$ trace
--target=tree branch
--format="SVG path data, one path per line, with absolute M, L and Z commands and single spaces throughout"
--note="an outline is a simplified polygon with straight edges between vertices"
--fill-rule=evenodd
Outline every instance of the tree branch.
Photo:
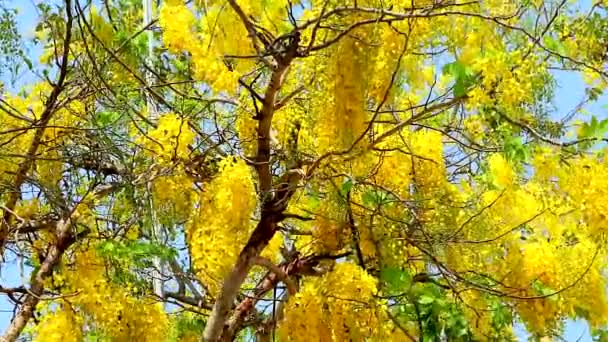
M 67 20 L 66 22 L 61 64 L 57 81 L 54 85 L 39 120 L 35 123 L 38 127 L 35 132 L 33 139 L 27 152 L 27 156 L 20 164 L 16 172 L 15 178 L 11 186 L 11 192 L 5 205 L 10 210 L 4 210 L 3 215 L 3 219 L 0 225 L 0 255 L 3 255 L 4 245 L 9 234 L 9 230 L 12 220 L 12 216 L 11 212 L 15 207 L 21 195 L 21 188 L 26 178 L 28 173 L 34 164 L 36 154 L 43 138 L 46 127 L 53 115 L 60 95 L 64 88 L 64 84 L 68 73 L 69 55 L 69 47 L 71 42 L 73 18 L 71 10 L 71 0 L 66 0 L 65 3 Z
M 286 204 L 275 207 L 275 200 L 271 197 L 272 181 L 272 175 L 270 167 L 271 148 L 270 143 L 270 132 L 277 95 L 289 66 L 298 55 L 299 40 L 299 32 L 294 32 L 293 37 L 283 51 L 277 51 L 274 57 L 277 64 L 273 69 L 265 92 L 257 129 L 258 139 L 257 154 L 255 160 L 255 166 L 258 176 L 260 196 L 262 203 L 262 213 L 260 221 L 254 230 L 247 243 L 241 252 L 232 270 L 225 279 L 210 316 L 203 335 L 203 341 L 217 341 L 221 336 L 222 330 L 241 285 L 245 280 L 252 265 L 252 259 L 260 254 L 267 245 L 276 232 L 278 223 L 284 219 L 282 211 L 286 208 Z M 235 0 L 229 0 L 234 9 L 240 16 L 242 11 L 236 4 Z M 288 198 L 281 198 L 284 204 L 288 202 Z
M 33 273 L 30 284 L 30 288 L 28 289 L 20 309 L 9 325 L 3 336 L 0 338 L 0 342 L 12 342 L 16 341 L 29 320 L 32 318 L 36 306 L 39 302 L 44 289 L 44 282 L 51 274 L 56 264 L 60 262 L 62 256 L 65 251 L 75 240 L 71 232 L 71 221 L 69 218 L 64 220 L 59 221 L 56 230 L 56 241 L 49 248 L 45 258 L 37 272 Z

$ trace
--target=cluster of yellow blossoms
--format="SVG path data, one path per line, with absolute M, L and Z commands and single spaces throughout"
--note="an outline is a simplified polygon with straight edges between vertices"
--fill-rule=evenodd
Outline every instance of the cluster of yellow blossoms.
M 186 175 L 178 166 L 171 175 L 162 175 L 153 180 L 152 189 L 154 206 L 158 210 L 158 214 L 161 219 L 167 219 L 168 222 L 179 223 L 185 222 L 191 214 L 193 206 L 196 200 L 196 192 L 192 185 L 192 179 Z
M 25 95 L 21 96 L 5 95 L 6 104 L 10 111 L 0 110 L 0 120 L 3 124 L 2 129 L 4 133 L 2 143 L 5 149 L 11 153 L 25 155 L 35 134 L 35 130 L 29 128 L 31 124 L 30 120 L 39 120 L 45 109 L 46 96 L 52 88 L 50 84 L 44 82 L 36 84 L 30 88 L 24 89 Z M 69 141 L 71 136 L 74 132 L 70 127 L 76 127 L 84 121 L 85 107 L 83 101 L 66 101 L 66 105 L 54 112 L 49 121 L 49 127 L 45 128 L 41 141 L 41 145 L 58 146 Z M 47 148 L 42 152 L 34 166 L 38 178 L 45 184 L 55 184 L 62 173 L 56 171 L 61 168 L 59 150 L 54 148 Z M 0 182 L 7 175 L 14 173 L 19 165 L 3 155 L 0 159 Z
M 176 161 L 185 159 L 190 155 L 189 145 L 193 143 L 195 138 L 195 134 L 189 126 L 187 121 L 172 113 L 168 113 L 159 118 L 156 128 L 150 131 L 144 136 L 140 137 L 138 140 L 145 148 L 159 158 L 159 162 L 166 165 L 175 163 Z
M 96 329 L 101 335 L 117 341 L 139 340 L 144 341 L 162 341 L 166 336 L 168 320 L 163 308 L 155 301 L 136 297 L 130 293 L 129 288 L 114 283 L 106 274 L 106 267 L 103 259 L 96 255 L 94 249 L 76 252 L 73 265 L 64 265 L 62 271 L 54 275 L 52 279 L 52 284 L 57 287 L 61 287 L 63 293 L 71 294 L 62 299 L 56 307 L 47 307 L 52 313 L 45 315 L 45 319 L 35 327 L 34 332 L 37 341 L 72 341 L 81 340 L 77 337 L 82 335 L 86 329 Z
M 218 175 L 206 185 L 199 202 L 199 212 L 192 217 L 187 228 L 189 245 L 193 264 L 199 276 L 209 287 L 214 294 L 218 290 L 222 280 L 236 260 L 238 254 L 245 244 L 253 228 L 252 218 L 256 207 L 256 196 L 250 168 L 243 160 L 237 160 L 232 157 L 220 161 L 220 170 Z
M 336 263 L 332 271 L 321 277 L 306 279 L 303 286 L 295 296 L 289 300 L 285 308 L 285 320 L 279 327 L 279 335 L 282 341 L 339 341 L 371 339 L 378 340 L 382 339 L 408 341 L 408 337 L 387 320 L 386 308 L 375 299 L 377 292 L 377 280 L 359 267 L 351 263 Z
M 560 165 L 554 149 L 541 148 L 534 155 L 535 174 L 527 181 L 522 182 L 513 167 L 503 156 L 497 154 L 490 156 L 488 171 L 495 190 L 472 191 L 469 196 L 481 196 L 481 200 L 476 207 L 460 217 L 460 241 L 448 245 L 446 262 L 456 271 L 474 270 L 501 280 L 505 292 L 517 298 L 540 297 L 536 299 L 513 300 L 514 307 L 531 332 L 544 333 L 559 322 L 562 317 L 583 317 L 596 327 L 608 323 L 608 306 L 604 289 L 607 283 L 601 274 L 606 251 L 598 244 L 605 232 L 608 210 L 604 200 L 608 186 L 604 177 L 608 174 L 608 165 L 596 159 L 582 157 L 569 161 L 569 165 Z

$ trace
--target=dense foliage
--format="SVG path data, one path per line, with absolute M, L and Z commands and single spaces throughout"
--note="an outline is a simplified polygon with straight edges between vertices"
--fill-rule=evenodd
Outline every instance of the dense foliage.
M 26 64 L 34 82 L 4 89 L 0 99 L 0 243 L 4 272 L 19 273 L 21 285 L 2 284 L 0 291 L 14 306 L 14 316 L 0 341 L 230 341 L 236 339 L 266 341 L 465 341 L 514 340 L 513 326 L 520 321 L 534 337 L 559 336 L 567 319 L 586 320 L 599 339 L 608 323 L 607 275 L 608 255 L 608 163 L 605 146 L 608 122 L 606 111 L 589 113 L 608 87 L 608 1 L 583 6 L 575 1 L 331 0 L 166 0 L 153 9 L 153 21 L 143 23 L 142 0 L 93 1 L 66 0 L 39 4 L 35 40 L 21 46 L 13 12 L 6 8 L 6 60 L 28 60 L 20 46 L 43 50 L 38 62 Z M 557 75 L 581 78 L 585 93 L 574 108 L 558 107 L 556 96 L 570 96 Z

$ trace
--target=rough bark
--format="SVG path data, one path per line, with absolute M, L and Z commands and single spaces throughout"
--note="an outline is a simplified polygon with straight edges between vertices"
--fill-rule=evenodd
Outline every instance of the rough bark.
M 276 102 L 278 93 L 289 66 L 297 54 L 299 40 L 295 38 L 285 50 L 274 51 L 274 57 L 276 65 L 272 67 L 272 73 L 264 94 L 262 107 L 256 118 L 259 122 L 257 130 L 258 137 L 257 142 L 256 168 L 258 179 L 260 196 L 262 203 L 262 216 L 247 244 L 241 252 L 232 270 L 224 280 L 222 288 L 216 300 L 203 334 L 203 341 L 219 341 L 221 335 L 239 290 L 247 275 L 252 265 L 252 258 L 257 257 L 266 246 L 275 233 L 277 225 L 282 219 L 282 211 L 287 206 L 282 204 L 282 210 L 277 209 L 272 196 L 272 175 L 270 165 L 271 148 L 270 143 L 270 133 L 273 115 L 276 109 Z M 242 12 L 235 1 L 228 1 L 237 13 Z M 246 17 L 241 16 L 245 26 L 251 30 L 250 23 Z M 283 198 L 282 202 L 287 203 L 289 199 Z
M 275 215 L 267 214 L 260 220 L 248 242 L 241 252 L 233 269 L 225 279 L 221 290 L 217 298 L 206 326 L 203 337 L 203 341 L 216 341 L 220 339 L 224 326 L 232 308 L 236 297 L 252 265 L 252 259 L 260 254 L 262 250 L 266 247 L 276 231 L 277 222 L 281 219 Z
M 203 341 L 219 341 L 221 335 L 240 288 L 245 279 L 252 265 L 252 258 L 256 258 L 268 244 L 276 231 L 277 225 L 283 218 L 282 212 L 287 205 L 289 198 L 281 198 L 282 204 L 277 207 L 276 200 L 272 195 L 273 186 L 270 159 L 271 152 L 270 135 L 272 120 L 277 104 L 278 93 L 281 87 L 286 73 L 292 61 L 298 56 L 299 40 L 299 33 L 295 32 L 287 44 L 275 41 L 271 44 L 256 32 L 255 28 L 239 6 L 234 0 L 228 0 L 230 5 L 240 18 L 249 33 L 253 44 L 256 48 L 259 40 L 273 57 L 275 64 L 271 65 L 261 54 L 260 58 L 271 68 L 272 72 L 262 100 L 262 107 L 257 115 L 258 125 L 257 153 L 255 158 L 259 187 L 259 193 L 262 204 L 262 214 L 260 220 L 248 242 L 241 252 L 232 270 L 224 280 L 221 290 L 216 300 L 203 334 Z
M 59 221 L 56 230 L 56 241 L 49 248 L 45 258 L 37 272 L 32 275 L 30 287 L 19 310 L 9 325 L 3 336 L 0 338 L 0 342 L 15 342 L 33 315 L 36 306 L 41 299 L 44 289 L 44 282 L 52 273 L 54 267 L 59 263 L 64 252 L 74 241 L 71 231 L 70 219 Z
M 315 268 L 322 257 L 311 257 L 301 258 L 296 256 L 294 260 L 282 264 L 275 267 L 279 270 L 270 271 L 267 275 L 258 285 L 254 291 L 253 295 L 242 300 L 236 307 L 232 316 L 225 326 L 222 335 L 222 341 L 232 341 L 244 323 L 247 316 L 251 313 L 258 301 L 258 298 L 262 298 L 266 293 L 274 288 L 278 282 L 288 277 L 296 279 L 304 275 L 319 275 Z M 289 294 L 294 295 L 297 290 L 297 284 L 294 289 L 289 289 Z

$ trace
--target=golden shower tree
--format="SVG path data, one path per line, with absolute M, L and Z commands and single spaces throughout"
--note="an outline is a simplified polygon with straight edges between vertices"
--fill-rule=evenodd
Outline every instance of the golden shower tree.
M 36 43 L 44 52 L 29 71 L 37 82 L 3 93 L 0 102 L 1 129 L 0 180 L 2 271 L 20 275 L 21 285 L 0 287 L 15 313 L 0 341 L 15 341 L 20 337 L 42 341 L 229 341 L 237 339 L 267 341 L 369 341 L 514 340 L 513 325 L 519 321 L 535 336 L 560 335 L 565 319 L 585 319 L 599 337 L 608 320 L 605 268 L 608 262 L 608 166 L 604 146 L 608 123 L 599 112 L 588 113 L 589 106 L 601 100 L 607 85 L 608 26 L 607 1 L 595 1 L 590 9 L 571 1 L 333 0 L 228 0 L 164 1 L 143 26 L 140 0 L 94 1 L 66 0 L 59 6 L 40 4 Z M 556 108 L 556 94 L 564 96 L 555 79 L 558 72 L 581 78 L 586 91 L 575 108 Z M 157 43 L 148 45 L 149 31 Z

